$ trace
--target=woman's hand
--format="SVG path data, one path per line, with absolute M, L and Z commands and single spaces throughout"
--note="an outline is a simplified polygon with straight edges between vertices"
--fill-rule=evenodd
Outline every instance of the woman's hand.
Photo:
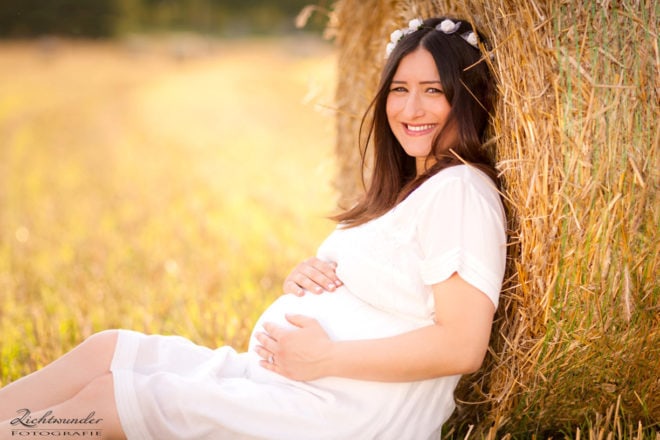
M 328 375 L 328 367 L 331 357 L 334 344 L 316 319 L 300 315 L 286 315 L 287 321 L 293 325 L 295 329 L 289 329 L 270 323 L 264 323 L 265 333 L 258 333 L 256 336 L 261 345 L 256 347 L 256 351 L 262 359 L 261 364 L 264 368 L 294 380 L 305 381 L 317 379 Z
M 327 291 L 331 292 L 343 284 L 336 274 L 336 263 L 323 261 L 315 257 L 312 257 L 298 264 L 287 277 L 283 284 L 283 289 L 284 293 L 291 293 L 301 297 L 307 291 L 318 294 Z

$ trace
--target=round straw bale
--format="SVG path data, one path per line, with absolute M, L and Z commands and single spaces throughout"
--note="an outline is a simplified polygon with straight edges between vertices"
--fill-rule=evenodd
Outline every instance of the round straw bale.
M 340 0 L 335 3 L 333 23 L 339 57 L 337 97 L 337 154 L 340 167 L 336 181 L 344 206 L 361 195 L 358 131 L 360 120 L 377 85 L 389 34 L 412 18 L 456 14 L 478 25 L 491 38 L 492 67 L 498 82 L 500 97 L 491 133 L 504 186 L 503 196 L 510 221 L 509 265 L 488 357 L 481 371 L 463 379 L 456 394 L 458 409 L 447 427 L 461 433 L 467 429 L 492 436 L 503 433 L 549 433 L 597 423 L 613 426 L 656 426 L 660 421 L 660 318 L 659 258 L 658 149 L 660 142 L 660 53 L 658 41 L 658 6 L 654 0 L 558 2 L 535 0 L 406 0 Z

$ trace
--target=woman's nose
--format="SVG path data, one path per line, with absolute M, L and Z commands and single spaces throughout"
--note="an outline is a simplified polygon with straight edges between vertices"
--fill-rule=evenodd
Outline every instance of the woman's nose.
M 416 118 L 422 116 L 424 113 L 421 97 L 416 93 L 410 93 L 407 98 L 405 104 L 404 109 L 404 113 L 406 117 L 411 118 Z

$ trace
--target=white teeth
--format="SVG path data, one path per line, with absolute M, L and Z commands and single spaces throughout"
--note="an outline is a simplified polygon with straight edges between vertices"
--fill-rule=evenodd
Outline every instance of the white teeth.
M 434 127 L 435 126 L 431 124 L 428 124 L 424 125 L 419 125 L 417 126 L 407 125 L 408 130 L 415 132 L 419 132 L 424 131 L 430 129 Z

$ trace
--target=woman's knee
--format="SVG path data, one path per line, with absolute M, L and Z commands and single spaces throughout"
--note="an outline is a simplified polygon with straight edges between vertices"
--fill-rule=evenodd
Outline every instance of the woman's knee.
M 91 345 L 104 347 L 105 346 L 109 346 L 113 348 L 117 342 L 118 330 L 104 330 L 87 337 L 83 343 L 83 344 L 87 345 Z
M 118 336 L 118 330 L 105 330 L 94 334 L 93 334 L 85 339 L 81 346 L 93 351 L 100 353 L 114 352 Z

